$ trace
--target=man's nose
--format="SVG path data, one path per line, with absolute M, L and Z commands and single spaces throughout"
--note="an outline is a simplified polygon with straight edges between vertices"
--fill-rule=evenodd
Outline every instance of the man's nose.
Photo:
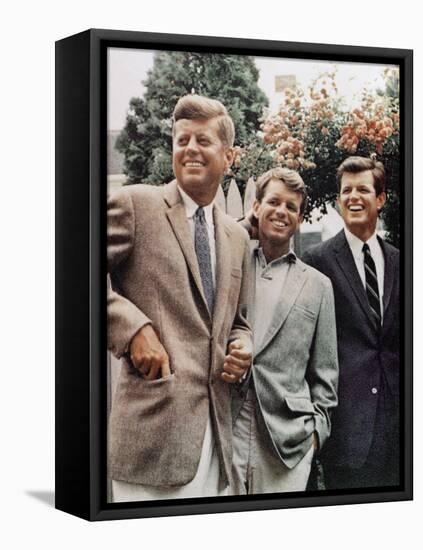
M 286 203 L 280 203 L 277 207 L 276 211 L 278 215 L 284 215 L 288 212 L 287 211 Z
M 195 136 L 191 136 L 186 146 L 186 150 L 189 152 L 194 152 L 198 151 L 198 144 Z

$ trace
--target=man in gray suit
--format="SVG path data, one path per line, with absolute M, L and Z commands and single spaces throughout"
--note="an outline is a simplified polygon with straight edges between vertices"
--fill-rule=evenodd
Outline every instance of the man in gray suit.
M 128 185 L 110 197 L 108 208 L 108 262 L 112 287 L 108 299 L 108 347 L 123 363 L 112 407 L 109 428 L 109 470 L 115 502 L 219 495 L 226 494 L 232 463 L 232 433 L 229 385 L 243 376 L 251 362 L 251 332 L 246 319 L 247 273 L 249 266 L 249 242 L 245 231 L 233 220 L 214 206 L 214 199 L 224 173 L 232 163 L 233 155 L 234 125 L 225 108 L 220 102 L 191 94 L 180 99 L 175 108 L 173 119 L 173 168 L 176 180 L 164 186 Z
M 305 490 L 315 450 L 321 448 L 329 436 L 331 427 L 330 419 L 331 411 L 337 404 L 337 389 L 338 371 L 334 303 L 331 283 L 327 277 L 300 261 L 290 247 L 290 240 L 302 222 L 306 201 L 306 189 L 299 174 L 291 170 L 277 168 L 266 173 L 258 180 L 253 212 L 258 225 L 259 244 L 252 251 L 251 262 L 253 277 L 251 288 L 252 302 L 251 321 L 253 326 L 254 342 L 253 365 L 247 376 L 234 393 L 234 443 L 233 494 L 241 494 L 298 491 Z

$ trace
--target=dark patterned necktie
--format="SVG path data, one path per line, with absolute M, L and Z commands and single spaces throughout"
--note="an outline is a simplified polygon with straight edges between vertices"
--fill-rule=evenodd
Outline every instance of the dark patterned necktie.
M 365 277 L 366 285 L 366 291 L 369 304 L 373 314 L 379 327 L 381 324 L 381 315 L 379 293 L 377 276 L 375 263 L 370 253 L 369 245 L 365 243 L 362 248 L 364 256 Z
M 209 240 L 204 211 L 203 207 L 199 207 L 195 214 L 195 249 L 197 257 L 204 292 L 210 313 L 213 313 L 214 293 L 214 289 L 212 272 Z

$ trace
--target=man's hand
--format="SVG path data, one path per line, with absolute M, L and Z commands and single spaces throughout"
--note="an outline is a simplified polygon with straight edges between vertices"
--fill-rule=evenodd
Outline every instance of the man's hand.
M 258 225 L 258 221 L 254 214 L 254 213 L 253 209 L 251 209 L 245 214 L 244 218 L 245 222 L 244 226 L 247 230 L 249 234 L 251 239 L 258 239 L 259 237 Z
M 140 373 L 143 378 L 147 380 L 154 380 L 158 378 L 163 378 L 171 374 L 168 355 L 166 351 L 157 336 L 152 326 L 148 324 L 139 330 L 131 340 L 129 351 L 131 360 L 133 365 Z
M 238 339 L 230 343 L 228 347 L 228 354 L 225 359 L 221 376 L 223 380 L 229 383 L 234 383 L 240 380 L 250 366 L 252 361 L 252 353 L 250 348 L 246 346 L 242 340 Z

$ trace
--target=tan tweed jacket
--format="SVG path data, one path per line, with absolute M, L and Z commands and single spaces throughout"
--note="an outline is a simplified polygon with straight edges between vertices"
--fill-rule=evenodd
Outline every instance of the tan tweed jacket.
M 136 185 L 126 187 L 111 196 L 108 207 L 108 259 L 112 288 L 108 297 L 108 346 L 116 357 L 124 359 L 112 408 L 109 427 L 109 474 L 113 479 L 156 486 L 177 486 L 187 484 L 196 474 L 208 415 L 210 409 L 223 481 L 228 482 L 232 455 L 230 388 L 220 377 L 228 342 L 236 338 L 252 339 L 246 318 L 249 258 L 248 235 L 236 222 L 215 207 L 214 216 L 216 239 L 216 290 L 214 313 L 209 315 L 203 290 L 193 243 L 181 197 L 175 181 L 163 187 Z M 131 338 L 144 324 L 151 322 L 169 355 L 172 374 L 164 379 L 146 381 L 137 374 L 126 355 Z

